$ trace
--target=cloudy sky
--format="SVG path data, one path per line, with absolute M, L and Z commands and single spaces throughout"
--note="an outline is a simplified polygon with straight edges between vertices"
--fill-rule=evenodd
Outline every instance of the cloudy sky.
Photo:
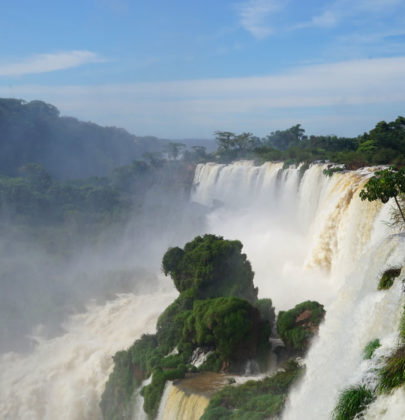
M 260 136 L 301 123 L 309 134 L 356 135 L 370 129 L 380 120 L 393 120 L 399 115 L 405 115 L 405 2 L 401 0 L 191 0 L 40 0 L 0 0 L 0 96 L 29 100 L 40 99 L 56 105 L 63 114 L 107 125 L 121 126 L 138 135 L 152 135 L 168 138 L 210 138 L 215 130 L 248 131 Z

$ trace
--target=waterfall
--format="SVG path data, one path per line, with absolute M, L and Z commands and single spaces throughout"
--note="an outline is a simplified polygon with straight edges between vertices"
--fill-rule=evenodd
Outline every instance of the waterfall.
M 357 196 L 373 169 L 336 173 L 329 178 L 322 173 L 327 165 L 313 164 L 308 169 L 292 166 L 283 169 L 283 163 L 266 163 L 260 166 L 245 161 L 227 165 L 210 163 L 197 165 L 191 200 L 210 208 L 206 221 L 207 231 L 231 239 L 240 239 L 255 272 L 254 282 L 259 288 L 260 297 L 270 297 L 277 310 L 289 309 L 305 300 L 316 300 L 325 305 L 327 313 L 318 335 L 305 359 L 307 370 L 302 382 L 291 393 L 283 419 L 324 420 L 329 418 L 340 391 L 347 386 L 360 383 L 372 386 L 376 379 L 374 371 L 384 355 L 389 355 L 398 343 L 398 327 L 404 300 L 401 285 L 404 271 L 389 290 L 377 291 L 378 278 L 385 269 L 405 264 L 405 236 L 391 234 L 384 221 L 388 219 L 390 205 L 362 202 Z M 34 350 L 28 354 L 9 353 L 0 357 L 0 419 L 60 419 L 75 420 L 100 419 L 99 401 L 112 366 L 112 354 L 128 347 L 142 334 L 153 332 L 159 315 L 175 298 L 175 292 L 157 291 L 149 295 L 123 294 L 103 305 L 95 304 L 89 305 L 86 312 L 72 316 L 64 326 L 64 333 L 52 339 L 37 338 Z M 201 392 L 188 392 L 177 384 L 168 383 L 159 411 L 159 419 L 187 420 L 199 417 L 208 403 L 209 396 Z M 366 419 L 390 419 L 405 418 L 404 390 L 400 389 L 389 395 L 380 396 L 367 408 Z M 362 351 L 367 342 L 378 337 L 382 345 L 371 360 L 362 361 Z M 140 396 L 136 395 L 135 419 L 139 417 Z
M 172 420 L 177 419 L 198 420 L 202 415 L 210 400 L 206 396 L 193 393 L 187 393 L 181 389 L 169 382 L 166 386 L 164 394 L 162 398 L 161 409 L 158 415 L 158 420 Z
M 357 196 L 373 169 L 335 173 L 331 178 L 322 174 L 325 165 L 314 164 L 304 172 L 295 166 L 283 171 L 281 163 L 269 163 L 255 167 L 251 162 L 240 162 L 230 165 L 205 164 L 197 167 L 194 183 L 193 200 L 211 207 L 209 218 L 209 231 L 226 237 L 240 239 L 255 271 L 255 282 L 262 297 L 271 297 L 277 309 L 288 309 L 307 299 L 317 300 L 325 305 L 327 312 L 325 322 L 321 325 L 319 334 L 305 360 L 307 370 L 301 385 L 293 391 L 283 418 L 290 420 L 329 419 L 340 392 L 349 385 L 376 381 L 374 370 L 383 355 L 389 355 L 398 343 L 399 322 L 404 302 L 401 281 L 405 274 L 388 291 L 377 291 L 378 279 L 386 268 L 405 265 L 405 237 L 391 234 L 384 222 L 389 217 L 389 205 L 383 206 L 378 202 L 362 202 Z M 368 409 L 367 418 L 396 419 L 395 414 L 404 412 L 403 389 L 388 397 L 380 397 Z M 362 353 L 366 343 L 378 337 L 382 345 L 376 354 L 381 357 L 366 362 L 362 360 Z

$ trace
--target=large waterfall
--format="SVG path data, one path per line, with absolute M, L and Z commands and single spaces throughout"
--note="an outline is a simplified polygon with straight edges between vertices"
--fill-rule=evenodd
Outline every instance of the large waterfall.
M 400 279 L 388 291 L 377 291 L 378 278 L 386 268 L 405 265 L 405 236 L 392 234 L 384 222 L 389 219 L 389 205 L 359 201 L 358 194 L 371 171 L 365 170 L 337 173 L 329 178 L 322 173 L 326 165 L 315 164 L 307 168 L 293 166 L 283 169 L 283 163 L 268 163 L 256 167 L 251 161 L 225 165 L 208 163 L 197 166 L 191 200 L 210 208 L 206 223 L 208 232 L 240 240 L 255 272 L 254 282 L 259 288 L 260 297 L 271 297 L 277 310 L 289 309 L 303 300 L 316 300 L 325 305 L 327 312 L 326 318 L 304 362 L 307 367 L 304 378 L 291 393 L 284 416 L 288 420 L 328 419 L 341 390 L 349 385 L 375 382 L 375 367 L 380 363 L 378 357 L 390 353 L 397 343 L 400 317 L 404 301 Z M 86 313 L 73 316 L 66 325 L 64 335 L 50 339 L 38 339 L 32 354 L 5 354 L 0 361 L 0 419 L 100 419 L 98 402 L 112 365 L 111 357 L 116 351 L 127 348 L 140 334 L 153 331 L 158 314 L 175 298 L 175 292 L 157 291 L 152 295 L 121 295 L 104 305 L 90 305 Z M 367 410 L 366 419 L 405 419 L 405 392 L 400 389 L 391 395 L 379 397 Z M 205 398 L 191 398 L 173 387 L 167 387 L 161 412 L 170 412 L 174 399 L 183 405 L 176 412 L 190 413 L 190 403 L 200 410 L 207 403 Z M 382 345 L 370 361 L 362 361 L 362 350 L 369 341 L 378 337 Z M 189 420 L 188 414 L 176 420 Z M 190 239 L 201 232 L 190 232 Z
M 296 420 L 328 419 L 336 403 L 339 392 L 348 386 L 375 381 L 375 368 L 382 355 L 391 353 L 398 341 L 400 318 L 403 310 L 404 296 L 400 280 L 388 292 L 377 291 L 378 280 L 385 269 L 405 265 L 405 236 L 391 235 L 385 222 L 389 219 L 389 207 L 376 203 L 360 202 L 359 192 L 370 174 L 368 169 L 333 174 L 330 178 L 322 173 L 327 165 L 312 165 L 308 170 L 292 167 L 282 170 L 282 163 L 268 163 L 256 167 L 250 162 L 241 162 L 230 165 L 207 164 L 197 167 L 193 200 L 213 207 L 209 217 L 209 231 L 227 237 L 240 239 L 255 271 L 255 282 L 262 297 L 271 297 L 277 309 L 287 309 L 307 299 L 316 300 L 326 305 L 327 314 L 317 339 L 306 358 L 306 374 L 301 384 L 292 392 L 283 419 Z M 369 408 L 366 417 L 376 419 L 393 419 L 405 418 L 405 392 L 401 389 L 391 396 L 378 398 Z M 362 361 L 362 354 L 365 344 L 378 337 L 382 345 L 371 361 Z

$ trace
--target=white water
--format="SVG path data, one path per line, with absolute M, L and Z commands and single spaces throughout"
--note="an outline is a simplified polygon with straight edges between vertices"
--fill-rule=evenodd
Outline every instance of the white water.
M 382 222 L 388 216 L 388 206 L 359 201 L 358 193 L 369 171 L 336 174 L 329 179 L 322 174 L 323 165 L 314 165 L 301 176 L 298 169 L 281 170 L 282 164 L 268 163 L 256 168 L 250 161 L 228 165 L 205 164 L 197 167 L 192 200 L 213 207 L 208 217 L 209 231 L 229 239 L 240 239 L 255 271 L 255 280 L 260 296 L 272 298 L 277 309 L 287 309 L 304 300 L 317 300 L 327 306 L 326 322 L 321 326 L 318 340 L 312 348 L 306 360 L 307 370 L 303 384 L 292 394 L 285 419 L 327 419 L 336 401 L 337 393 L 344 387 L 353 383 L 373 381 L 372 368 L 379 363 L 377 357 L 366 363 L 361 360 L 362 349 L 369 340 L 379 338 L 383 346 L 375 353 L 381 356 L 390 352 L 396 344 L 402 297 L 399 281 L 387 292 L 376 292 L 378 277 L 385 268 L 404 263 L 405 251 L 404 239 L 398 236 L 386 239 L 389 232 Z M 65 327 L 66 333 L 58 338 L 40 341 L 30 355 L 7 354 L 0 361 L 0 419 L 100 419 L 98 403 L 112 365 L 111 356 L 118 350 L 126 348 L 143 333 L 153 332 L 158 314 L 176 297 L 174 293 L 158 292 L 152 295 L 122 295 L 103 306 L 91 305 L 86 313 L 72 317 Z M 402 394 L 398 392 L 391 396 L 378 398 L 367 411 L 367 418 L 397 419 L 396 414 L 404 412 L 405 403 Z
M 319 331 L 319 337 L 306 358 L 307 371 L 301 386 L 293 392 L 283 418 L 290 420 L 328 419 L 336 403 L 339 392 L 351 384 L 365 383 L 372 387 L 375 376 L 373 369 L 382 361 L 381 357 L 389 354 L 398 343 L 399 320 L 402 312 L 403 298 L 401 279 L 397 280 L 392 288 L 386 292 L 377 291 L 378 280 L 385 269 L 405 264 L 405 238 L 398 236 L 388 237 L 389 232 L 383 221 L 388 219 L 389 207 L 376 203 L 361 202 L 357 195 L 370 174 L 369 170 L 334 174 L 330 179 L 322 174 L 323 165 L 313 165 L 300 180 L 299 170 L 292 168 L 281 171 L 281 164 L 268 163 L 256 168 L 249 162 L 240 162 L 232 165 L 202 164 L 196 169 L 194 199 L 201 203 L 214 206 L 209 218 L 210 231 L 228 238 L 240 239 L 256 273 L 255 280 L 260 296 L 272 298 L 277 309 L 286 309 L 307 299 L 319 301 L 325 305 L 327 312 L 326 319 Z M 404 413 L 405 401 L 401 396 L 380 397 L 369 410 L 367 418 L 383 418 L 397 420 L 396 413 Z M 362 362 L 362 352 L 366 344 L 377 337 L 383 346 L 375 353 L 380 356 L 369 362 Z
M 119 350 L 127 348 L 143 333 L 153 332 L 158 315 L 174 298 L 176 294 L 167 292 L 148 295 L 123 294 L 103 306 L 91 305 L 86 313 L 72 317 L 65 327 L 66 334 L 50 340 L 39 341 L 33 353 L 28 355 L 6 354 L 0 361 L 0 418 L 9 420 L 53 420 L 57 419 L 76 420 L 100 419 L 101 415 L 98 404 L 106 381 L 113 365 L 112 356 Z

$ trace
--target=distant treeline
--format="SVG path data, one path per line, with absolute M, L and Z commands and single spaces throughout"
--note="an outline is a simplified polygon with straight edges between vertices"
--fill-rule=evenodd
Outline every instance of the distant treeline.
M 26 102 L 18 99 L 0 99 L 0 175 L 19 176 L 18 169 L 28 163 L 39 163 L 53 176 L 60 179 L 75 178 L 82 178 L 105 175 L 118 166 L 128 164 L 146 154 L 161 151 L 167 142 L 153 137 L 137 137 L 120 128 L 112 127 L 102 127 L 93 123 L 80 121 L 71 117 L 61 117 L 57 108 L 52 105 L 39 101 Z
M 253 159 L 260 162 L 267 161 L 284 161 L 288 163 L 323 161 L 328 161 L 345 164 L 348 169 L 354 169 L 368 165 L 391 164 L 399 166 L 405 165 L 405 118 L 400 116 L 394 121 L 388 123 L 384 121 L 378 123 L 374 129 L 355 138 L 331 136 L 305 136 L 305 130 L 298 124 L 288 129 L 275 131 L 263 138 L 257 137 L 250 133 L 235 134 L 231 132 L 216 131 L 216 139 L 218 146 L 215 156 L 217 160 L 226 162 L 238 159 Z

